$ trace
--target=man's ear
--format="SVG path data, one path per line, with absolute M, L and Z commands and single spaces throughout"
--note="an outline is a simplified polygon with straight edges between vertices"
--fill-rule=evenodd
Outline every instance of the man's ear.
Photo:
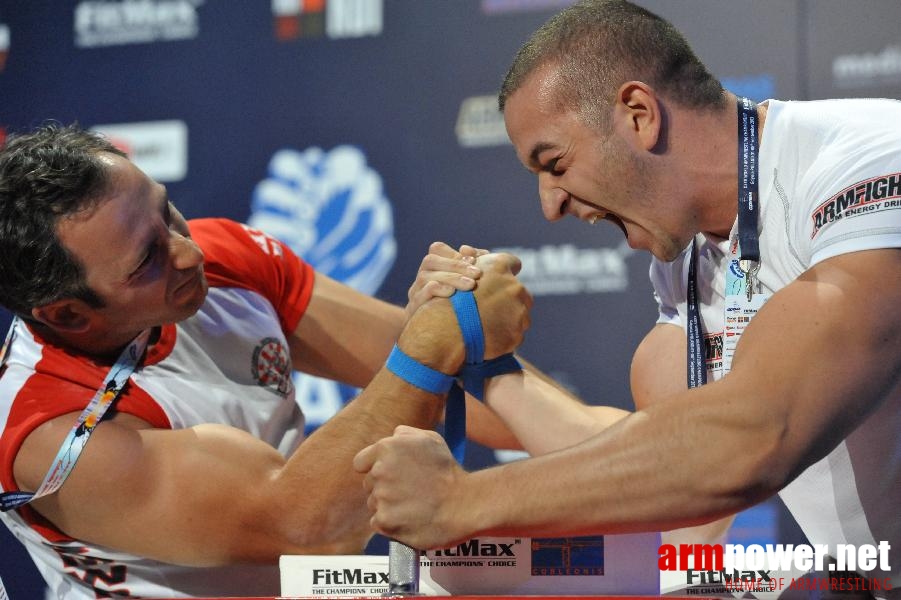
M 614 109 L 614 116 L 616 123 L 638 147 L 647 151 L 653 151 L 662 140 L 663 118 L 662 109 L 655 92 L 651 87 L 641 81 L 630 81 L 625 83 L 618 89 Z
M 58 331 L 72 333 L 83 333 L 89 326 L 91 321 L 90 317 L 91 307 L 81 299 L 67 298 L 58 300 L 43 306 L 33 308 L 31 314 L 34 319 L 52 329 Z

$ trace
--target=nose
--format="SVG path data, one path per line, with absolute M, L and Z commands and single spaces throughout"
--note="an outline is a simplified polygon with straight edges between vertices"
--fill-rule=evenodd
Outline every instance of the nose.
M 203 262 L 204 256 L 203 252 L 195 242 L 189 237 L 182 235 L 175 231 L 171 231 L 169 249 L 173 267 L 178 270 L 185 270 L 197 267 Z
M 556 186 L 551 173 L 539 173 L 539 194 L 540 202 L 543 214 L 547 220 L 553 222 L 562 219 L 565 215 L 566 204 L 570 197 L 569 193 L 562 189 Z

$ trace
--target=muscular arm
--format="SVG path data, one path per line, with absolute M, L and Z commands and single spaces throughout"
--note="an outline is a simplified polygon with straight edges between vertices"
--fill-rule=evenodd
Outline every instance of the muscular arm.
M 534 456 L 565 448 L 584 441 L 625 417 L 629 412 L 615 407 L 587 405 L 531 365 L 520 359 L 526 369 L 522 374 L 513 374 L 492 378 L 486 388 L 486 404 L 495 411 L 512 430 L 528 452 Z M 631 383 L 636 409 L 645 408 L 686 389 L 685 382 L 685 335 L 678 327 L 671 325 L 657 325 L 645 338 L 636 352 L 632 364 Z
M 354 453 L 361 447 L 391 433 L 400 422 L 427 428 L 435 426 L 442 404 L 439 398 L 409 386 L 384 370 L 379 372 L 364 392 L 305 441 L 287 461 L 269 445 L 238 429 L 219 425 L 204 425 L 173 431 L 146 428 L 128 418 L 99 424 L 73 473 L 58 492 L 34 502 L 33 506 L 67 535 L 113 548 L 173 563 L 202 566 L 246 562 L 274 562 L 283 553 L 359 553 L 370 534 L 365 494 L 350 465 Z M 31 433 L 18 455 L 15 465 L 16 479 L 24 489 L 35 489 L 76 415 L 64 415 Z
M 625 416 L 628 412 L 614 407 L 586 405 L 559 385 L 529 364 L 520 359 L 526 369 L 521 373 L 504 375 L 491 379 L 486 387 L 486 404 L 499 415 L 531 455 L 536 456 L 571 446 L 596 434 Z
M 154 429 L 126 414 L 98 425 L 72 474 L 58 492 L 33 502 L 33 507 L 65 533 L 73 537 L 134 554 L 185 565 L 216 565 L 243 562 L 275 562 L 282 553 L 360 552 L 371 533 L 362 478 L 352 470 L 352 458 L 359 449 L 391 434 L 399 423 L 429 428 L 435 425 L 444 401 L 439 397 L 409 385 L 382 368 L 361 395 L 308 438 L 287 461 L 267 444 L 238 429 L 219 425 L 203 425 L 175 431 Z M 455 373 L 464 359 L 462 342 L 449 301 L 437 300 L 421 307 L 406 325 L 397 343 L 407 354 L 443 372 Z M 528 298 L 510 270 L 512 258 L 499 257 L 477 295 L 493 318 L 507 323 L 486 340 L 486 349 L 495 355 L 508 352 L 519 344 L 528 321 Z M 14 475 L 22 489 L 36 489 L 76 415 L 65 415 L 39 427 L 28 436 L 14 463 Z
M 556 535 L 664 530 L 698 524 L 736 512 L 770 496 L 827 453 L 889 397 L 899 392 L 901 317 L 896 308 L 901 302 L 901 250 L 878 250 L 843 255 L 820 263 L 771 298 L 743 334 L 730 375 L 717 382 L 679 393 L 672 399 L 632 414 L 582 444 L 543 456 L 469 474 L 448 466 L 429 483 L 433 491 L 411 503 L 395 484 L 376 489 L 369 502 L 378 509 L 383 499 L 387 505 L 373 515 L 374 527 L 418 547 L 437 547 L 476 535 Z M 384 441 L 356 456 L 357 469 L 378 468 Z M 424 528 L 409 516 L 431 512 L 433 525 Z M 718 477 L 694 477 L 697 472 L 716 472 Z M 368 486 L 380 480 L 370 470 Z M 828 365 L 832 376 L 823 378 L 823 365 Z M 565 488 L 579 493 L 558 493 Z

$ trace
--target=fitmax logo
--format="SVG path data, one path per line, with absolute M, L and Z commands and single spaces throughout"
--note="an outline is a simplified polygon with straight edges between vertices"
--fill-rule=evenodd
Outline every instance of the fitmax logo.
M 380 572 L 364 571 L 361 569 L 345 569 L 341 570 L 331 569 L 313 569 L 313 585 L 334 585 L 389 584 L 388 572 Z
M 205 0 L 129 0 L 107 1 L 84 0 L 75 6 L 74 17 L 75 44 L 80 47 L 92 47 L 192 39 L 198 36 L 198 7 Z
M 478 537 L 458 545 L 454 548 L 435 551 L 435 556 L 472 557 L 498 557 L 502 556 L 515 557 L 512 548 L 515 542 L 509 544 L 503 543 L 481 543 Z
M 766 570 L 748 571 L 727 571 L 723 570 L 717 571 L 712 570 L 704 571 L 698 571 L 689 569 L 686 573 L 686 583 L 690 584 L 699 583 L 703 584 L 724 583 L 729 583 L 741 581 L 758 584 L 771 581 L 770 575 L 771 571 Z

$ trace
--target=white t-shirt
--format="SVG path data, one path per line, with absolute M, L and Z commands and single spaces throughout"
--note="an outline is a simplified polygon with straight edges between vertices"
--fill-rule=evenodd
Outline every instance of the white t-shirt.
M 806 102 L 769 101 L 759 154 L 760 196 L 759 238 L 761 266 L 758 278 L 763 291 L 775 293 L 815 264 L 841 254 L 871 249 L 901 247 L 901 101 L 861 99 Z M 812 544 L 872 544 L 889 541 L 894 588 L 901 588 L 901 396 L 895 394 L 823 459 L 811 466 L 779 493 Z M 705 339 L 708 381 L 721 378 L 724 323 L 724 286 L 738 225 L 727 239 L 698 234 L 697 281 Z M 687 248 L 672 264 L 653 259 L 650 272 L 660 310 L 659 323 L 671 323 L 686 328 L 686 287 L 690 253 Z M 886 275 L 886 284 L 899 285 L 898 273 Z M 823 377 L 830 377 L 830 365 L 823 365 Z M 773 348 L 772 352 L 791 352 L 792 348 Z
M 207 300 L 195 315 L 176 325 L 166 326 L 116 403 L 115 410 L 132 414 L 161 429 L 180 429 L 206 423 L 225 424 L 247 431 L 288 456 L 302 442 L 304 429 L 303 415 L 295 401 L 286 333 L 294 330 L 312 295 L 314 275 L 311 267 L 295 256 L 287 247 L 260 232 L 227 220 L 206 219 L 190 222 L 191 235 L 204 251 L 206 276 L 210 286 Z M 55 597 L 66 600 L 105 597 L 110 593 L 118 597 L 273 596 L 279 594 L 279 567 L 235 565 L 217 568 L 182 567 L 119 552 L 67 536 L 27 506 L 0 515 L 5 524 L 25 546 Z M 63 414 L 84 409 L 110 368 L 46 343 L 20 321 L 0 381 L 0 485 L 5 492 L 17 490 L 11 468 L 22 441 L 40 424 Z M 183 485 L 207 485 L 201 479 Z

